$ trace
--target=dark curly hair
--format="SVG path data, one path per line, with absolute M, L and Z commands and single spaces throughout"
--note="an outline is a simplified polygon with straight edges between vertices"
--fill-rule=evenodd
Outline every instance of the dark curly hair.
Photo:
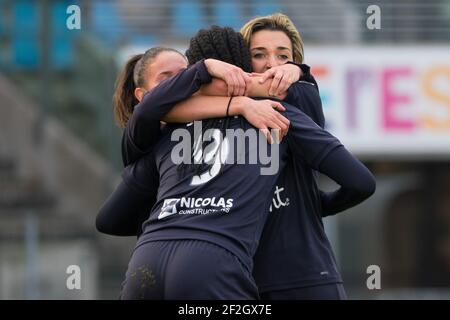
M 209 29 L 201 29 L 190 41 L 189 47 L 185 54 L 190 65 L 191 65 L 201 60 L 210 58 L 215 59 L 232 64 L 240 68 L 246 72 L 252 72 L 251 59 L 249 49 L 244 39 L 241 34 L 228 27 L 211 26 Z M 211 170 L 212 164 L 205 163 L 194 163 L 195 153 L 199 151 L 194 149 L 194 141 L 197 141 L 198 137 L 192 138 L 192 147 L 191 164 L 187 165 L 181 164 L 178 169 L 179 174 L 184 174 L 188 171 L 198 175 L 206 170 Z M 209 129 L 215 128 L 220 129 L 224 137 L 226 129 L 229 125 L 230 117 L 223 119 L 210 119 L 202 121 L 202 136 Z M 220 156 L 220 148 L 216 156 Z M 202 150 L 204 144 L 202 142 Z
M 188 59 L 189 64 L 193 64 L 202 59 L 206 59 L 210 58 L 220 60 L 234 65 L 239 67 L 246 72 L 252 72 L 251 59 L 249 49 L 244 39 L 241 34 L 228 27 L 211 26 L 209 29 L 202 29 L 192 38 L 191 38 L 189 47 L 185 54 Z

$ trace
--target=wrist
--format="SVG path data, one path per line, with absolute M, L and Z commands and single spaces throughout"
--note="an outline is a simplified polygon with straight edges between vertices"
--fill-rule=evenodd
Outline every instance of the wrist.
M 300 80 L 302 76 L 308 73 L 309 73 L 309 66 L 305 64 L 299 64 L 295 62 L 291 61 L 289 61 L 285 64 L 288 64 L 293 65 L 297 67 L 298 71 L 299 72 L 298 77 L 295 82 Z
M 206 68 L 209 74 L 211 74 L 211 69 L 210 71 L 211 65 L 211 63 L 212 59 L 210 58 L 206 59 L 203 60 L 205 61 L 203 61 Z
M 232 99 L 229 110 L 229 115 L 232 116 L 240 115 L 244 115 L 245 111 L 245 106 L 244 108 L 245 103 L 245 100 L 249 99 L 249 98 L 242 96 L 237 96 Z

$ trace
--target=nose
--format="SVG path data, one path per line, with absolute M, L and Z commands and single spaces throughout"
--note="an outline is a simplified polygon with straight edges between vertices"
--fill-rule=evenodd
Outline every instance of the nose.
M 275 57 L 274 56 L 270 56 L 267 62 L 267 65 L 269 69 L 277 65 L 277 62 Z

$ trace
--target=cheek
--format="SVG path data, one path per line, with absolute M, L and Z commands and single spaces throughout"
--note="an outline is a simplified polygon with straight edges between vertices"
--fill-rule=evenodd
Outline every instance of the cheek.
M 266 69 L 265 66 L 266 65 L 265 60 L 253 59 L 252 60 L 252 64 L 253 72 L 259 73 L 263 73 L 265 70 Z
M 146 89 L 149 90 L 151 90 L 152 89 L 158 85 L 160 81 L 159 82 L 156 78 L 152 78 L 147 81 Z
M 275 62 L 275 66 L 279 66 L 285 64 L 287 60 L 276 60 Z

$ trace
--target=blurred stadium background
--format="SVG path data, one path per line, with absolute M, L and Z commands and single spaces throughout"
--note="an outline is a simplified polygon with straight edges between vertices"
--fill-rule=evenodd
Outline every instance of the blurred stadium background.
M 279 11 L 288 14 L 297 26 L 305 42 L 306 62 L 311 65 L 320 87 L 329 130 L 339 137 L 377 175 L 377 193 L 363 204 L 337 216 L 325 219 L 326 229 L 334 247 L 349 297 L 355 299 L 450 299 L 450 0 L 371 1 L 361 0 L 238 0 L 126 0 L 35 0 L 0 0 L 0 299 L 116 299 L 135 239 L 104 236 L 96 232 L 94 222 L 97 211 L 117 182 L 120 174 L 120 131 L 113 123 L 111 97 L 117 72 L 127 55 L 161 44 L 185 50 L 189 39 L 199 28 L 214 24 L 231 26 L 237 29 L 250 18 Z M 366 27 L 367 7 L 373 3 L 381 7 L 381 30 L 370 30 Z M 67 30 L 67 7 L 73 3 L 81 7 L 81 30 Z M 68 265 L 78 265 L 81 269 L 81 290 L 68 290 L 66 285 Z M 381 270 L 381 290 L 368 290 L 366 268 L 377 264 Z M 332 187 L 330 180 L 324 179 L 321 183 L 325 189 Z

